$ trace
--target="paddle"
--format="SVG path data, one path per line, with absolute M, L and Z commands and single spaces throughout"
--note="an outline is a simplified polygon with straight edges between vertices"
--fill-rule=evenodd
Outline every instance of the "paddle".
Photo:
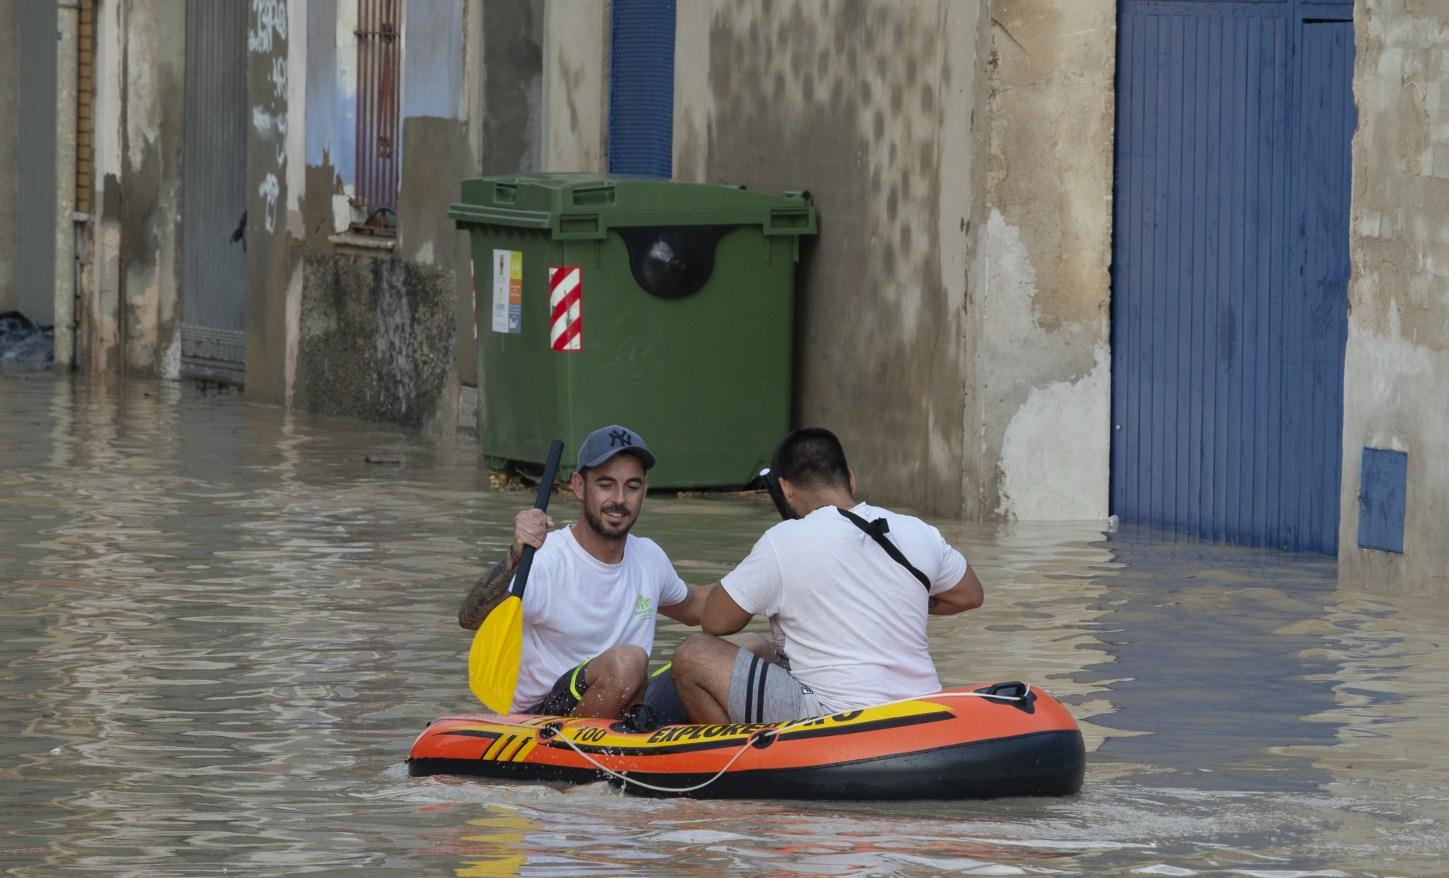
M 536 549 L 529 545 L 524 547 L 508 594 L 490 613 L 477 630 L 471 646 L 468 661 L 469 686 L 474 695 L 494 713 L 505 714 L 510 711 L 519 673 L 522 643 L 522 597 Z M 563 449 L 562 441 L 554 439 L 550 447 L 534 507 L 546 511 L 556 477 Z

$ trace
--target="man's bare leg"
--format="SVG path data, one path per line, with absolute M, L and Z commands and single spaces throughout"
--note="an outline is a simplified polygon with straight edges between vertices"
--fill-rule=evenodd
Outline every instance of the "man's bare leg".
M 591 659 L 585 671 L 587 688 L 572 715 L 579 717 L 618 717 L 627 706 L 642 698 L 647 682 L 647 653 L 637 646 L 625 644 L 613 647 Z
M 676 651 L 673 661 L 673 676 L 677 692 L 692 723 L 729 723 L 728 700 L 730 683 L 734 661 L 741 647 L 720 638 L 706 634 L 694 634 L 683 641 Z

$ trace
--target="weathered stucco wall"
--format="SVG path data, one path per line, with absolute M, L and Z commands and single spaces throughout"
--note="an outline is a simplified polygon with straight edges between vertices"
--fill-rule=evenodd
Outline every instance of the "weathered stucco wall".
M 306 234 L 309 239 L 325 240 L 328 235 L 347 228 L 353 217 L 353 209 L 348 201 L 354 190 L 356 94 L 356 38 L 351 33 L 356 27 L 356 4 L 310 3 L 307 7 L 307 42 L 305 94 L 306 106 L 305 152 L 308 169 L 302 208 Z
M 495 0 L 483 9 L 483 68 L 482 147 L 481 170 L 484 176 L 535 170 L 540 168 L 543 144 L 543 57 L 545 0 Z
M 122 113 L 126 23 L 122 3 L 99 4 L 96 21 L 96 93 L 94 103 L 94 182 L 89 271 L 81 286 L 76 345 L 77 367 L 93 374 L 121 372 L 122 364 L 120 355 L 121 215 L 120 181 L 122 170 Z
M 180 372 L 180 331 L 179 316 L 183 98 L 185 59 L 185 0 L 128 0 L 126 14 L 123 127 L 121 132 L 122 172 L 120 180 L 121 233 L 120 238 L 123 355 L 127 374 L 177 379 Z
M 375 273 L 349 273 L 348 278 L 376 286 L 353 294 L 385 302 L 400 295 L 395 285 L 419 280 L 426 288 L 400 294 L 426 315 L 380 306 L 371 312 L 380 322 L 368 328 L 354 321 L 350 330 L 398 358 L 392 363 L 372 361 L 363 374 L 374 374 L 371 401 L 339 385 L 336 399 L 326 400 L 325 382 L 304 371 L 328 360 L 344 347 L 316 333 L 304 339 L 302 313 L 306 301 L 316 328 L 318 307 L 336 300 L 330 275 L 304 271 L 306 258 L 336 259 L 337 247 L 329 239 L 352 219 L 347 201 L 352 180 L 356 61 L 355 4 L 257 0 L 247 5 L 247 210 L 246 393 L 250 400 L 380 418 L 396 408 L 375 404 L 381 387 L 401 374 L 441 381 L 439 388 L 416 387 L 416 398 L 438 410 L 431 415 L 410 407 L 401 416 L 416 424 L 446 423 L 432 416 L 456 404 L 456 374 L 414 367 L 417 356 L 452 361 L 457 288 L 442 302 L 450 331 L 416 336 L 443 340 L 446 349 L 404 352 L 387 340 L 413 337 L 409 327 L 430 319 L 438 269 L 455 287 L 467 273 L 465 239 L 445 216 L 458 180 L 477 172 L 479 128 L 467 109 L 482 103 L 478 51 L 482 14 L 477 4 L 409 1 L 401 151 L 404 157 L 398 211 L 406 224 L 392 252 L 382 251 Z M 179 255 L 186 0 L 119 0 L 100 5 L 98 22 L 95 179 L 91 275 L 83 284 L 79 353 L 84 366 L 92 371 L 179 377 Z M 308 353 L 302 344 L 319 339 L 323 350 Z M 316 290 L 307 288 L 307 277 L 322 277 Z
M 403 158 L 398 213 L 398 256 L 404 260 L 456 270 L 461 253 L 463 274 L 467 273 L 466 234 L 456 229 L 448 214 L 449 204 L 457 199 L 460 180 L 476 175 L 477 161 L 469 144 L 467 124 L 458 118 L 413 117 L 403 121 Z
M 565 3 L 546 2 L 542 49 L 544 70 L 542 85 L 543 131 L 543 169 L 551 171 L 602 171 L 606 169 L 610 16 L 608 0 L 575 0 Z
M 17 210 L 17 175 L 18 171 L 17 138 L 13 134 L 0 138 L 0 313 L 15 308 L 14 284 Z M 0 0 L 0 83 L 10 84 L 18 82 L 15 12 L 15 0 Z M 0 123 L 6 132 L 15 132 L 18 126 L 18 90 L 11 85 L 0 87 Z
M 55 235 L 53 308 L 54 342 L 54 364 L 62 370 L 73 368 L 75 361 L 75 298 L 77 291 L 77 256 L 84 256 L 84 247 L 77 249 L 77 228 L 73 218 L 77 208 L 76 176 L 78 171 L 77 112 L 62 108 L 77 108 L 80 58 L 80 12 L 75 3 L 57 8 L 57 63 L 56 80 L 57 124 L 55 158 L 57 187 L 54 231 Z
M 491 175 L 535 171 L 542 167 L 543 145 L 543 55 L 545 0 L 495 0 L 482 8 L 480 68 L 480 107 L 471 114 L 478 131 L 481 175 Z M 477 336 L 474 294 L 470 274 L 459 274 L 458 327 L 455 364 L 461 384 L 477 388 Z M 459 413 L 459 426 L 476 430 L 477 389 L 470 391 L 470 405 Z M 448 202 L 458 198 L 458 180 L 453 180 Z
M 452 424 L 457 395 L 456 371 L 452 370 L 459 276 L 468 276 L 465 240 L 445 214 L 459 179 L 477 174 L 477 135 L 465 116 L 480 90 L 467 84 L 477 77 L 476 45 L 470 50 L 468 34 L 477 32 L 481 15 L 461 2 L 407 2 L 404 28 L 397 237 L 391 241 L 338 236 L 360 215 L 348 201 L 355 188 L 357 58 L 355 5 L 272 1 L 253 5 L 250 19 L 248 83 L 252 127 L 248 140 L 248 176 L 252 202 L 248 216 L 247 397 L 335 414 L 396 421 L 435 430 Z
M 821 210 L 821 234 L 808 249 L 798 288 L 796 421 L 830 426 L 842 435 L 865 494 L 875 499 L 975 517 L 1058 519 L 1104 518 L 1107 513 L 1109 374 L 1108 324 L 1115 6 L 1112 0 L 999 0 L 989 3 L 866 0 L 718 2 L 680 5 L 676 33 L 675 174 L 682 179 L 743 183 L 760 190 L 809 189 Z
M 1115 50 L 1115 0 L 995 0 L 990 5 L 988 75 L 984 130 L 984 195 L 973 218 L 971 299 L 972 378 L 968 384 L 968 451 L 965 462 L 965 510 L 969 516 L 1048 520 L 1101 519 L 1107 517 L 1110 456 L 1110 280 Z
M 404 120 L 402 186 L 399 198 L 399 233 L 397 254 L 400 258 L 423 267 L 441 269 L 449 280 L 453 291 L 444 304 L 456 330 L 448 332 L 449 349 L 443 353 L 452 365 L 444 377 L 449 386 L 440 403 L 455 414 L 445 425 L 439 416 L 438 427 L 456 427 L 457 396 L 462 382 L 472 384 L 473 356 L 470 259 L 467 234 L 455 228 L 447 213 L 449 204 L 458 197 L 459 181 L 477 174 L 477 151 L 472 147 L 467 123 L 459 118 L 414 117 Z M 435 419 L 430 416 L 428 424 L 431 428 Z
M 478 104 L 482 91 L 478 45 L 483 37 L 481 8 L 470 11 L 461 3 L 440 4 L 430 0 L 412 0 L 405 37 L 405 58 L 414 59 L 404 71 L 402 159 L 399 205 L 398 258 L 428 269 L 440 269 L 453 287 L 450 296 L 438 302 L 454 325 L 446 336 L 447 349 L 428 353 L 441 355 L 448 368 L 440 376 L 444 384 L 421 424 L 441 432 L 452 432 L 457 422 L 457 401 L 461 380 L 471 374 L 474 362 L 471 349 L 472 308 L 462 309 L 471 291 L 466 233 L 457 230 L 447 214 L 450 203 L 456 199 L 461 179 L 477 176 L 479 161 L 476 126 L 470 126 L 468 107 Z
M 1449 409 L 1443 388 L 1449 384 L 1449 72 L 1444 47 L 1449 41 L 1449 9 L 1443 3 L 1405 1 L 1357 4 L 1355 19 L 1357 58 L 1354 86 L 1360 124 L 1354 139 L 1349 333 L 1346 353 L 1344 445 L 1339 562 L 1343 581 L 1435 592 L 1449 591 L 1449 545 L 1443 537 L 1449 514 Z M 1403 555 L 1358 547 L 1361 454 L 1365 446 L 1407 452 L 1407 480 Z
M 185 16 L 184 0 L 120 0 L 99 5 L 97 16 L 94 181 L 89 273 L 80 283 L 75 362 L 90 372 L 176 378 L 180 367 L 180 257 Z
M 289 405 L 295 376 L 303 272 L 298 244 L 306 235 L 301 207 L 304 187 L 308 31 L 305 4 L 283 0 L 256 0 L 248 12 L 247 81 L 250 129 L 247 141 L 247 175 L 248 197 L 246 243 L 249 289 L 245 317 L 245 395 L 252 401 Z
M 960 510 L 965 362 L 963 346 L 967 227 L 972 203 L 969 128 L 976 58 L 977 5 L 940 2 L 770 2 L 722 0 L 679 6 L 676 32 L 675 175 L 682 179 L 744 184 L 759 191 L 810 190 L 820 210 L 820 235 L 807 243 L 797 289 L 795 421 L 828 427 L 840 434 L 865 497 L 947 512 Z

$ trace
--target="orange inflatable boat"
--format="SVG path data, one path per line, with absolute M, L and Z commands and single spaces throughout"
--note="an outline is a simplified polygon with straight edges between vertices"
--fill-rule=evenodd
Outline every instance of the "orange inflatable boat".
M 1085 757 L 1082 736 L 1071 714 L 1049 692 L 1016 682 L 962 688 L 807 720 L 769 724 L 668 725 L 649 731 L 631 731 L 620 721 L 527 715 L 463 715 L 436 720 L 414 741 L 408 762 L 411 776 L 450 774 L 539 781 L 586 783 L 608 780 L 638 794 L 708 797 L 811 799 L 947 799 L 1071 795 L 1082 787 Z

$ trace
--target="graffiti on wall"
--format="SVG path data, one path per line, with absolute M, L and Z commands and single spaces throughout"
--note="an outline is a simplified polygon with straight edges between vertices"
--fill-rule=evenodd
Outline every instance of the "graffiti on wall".
M 287 15 L 286 0 L 252 0 L 252 25 L 248 34 L 248 48 L 251 53 L 268 54 L 273 51 L 273 36 L 274 32 L 284 46 L 287 38 Z
M 261 141 L 270 141 L 273 147 L 269 155 L 273 166 L 266 171 L 257 190 L 262 203 L 260 213 L 268 234 L 275 233 L 278 202 L 281 198 L 287 150 L 287 100 L 288 74 L 287 47 L 288 9 L 286 0 L 252 0 L 247 43 L 249 53 L 256 56 L 271 56 L 267 81 L 272 88 L 260 91 L 260 100 L 251 106 L 251 116 L 255 136 Z

